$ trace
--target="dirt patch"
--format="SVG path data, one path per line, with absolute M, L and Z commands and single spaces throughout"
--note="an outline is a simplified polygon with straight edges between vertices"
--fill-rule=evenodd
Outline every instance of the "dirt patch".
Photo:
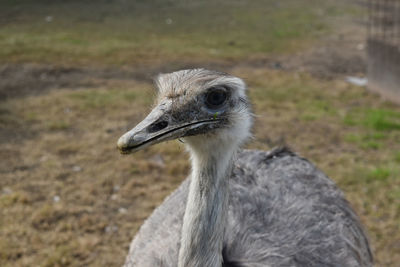
M 43 94 L 51 90 L 66 88 L 74 89 L 96 87 L 104 85 L 111 81 L 139 81 L 152 82 L 153 77 L 159 73 L 174 71 L 178 69 L 201 67 L 216 69 L 225 69 L 231 64 L 228 62 L 201 62 L 177 61 L 167 65 L 163 64 L 161 65 L 153 64 L 149 66 L 119 66 L 98 68 L 92 67 L 69 67 L 53 65 L 31 64 L 10 64 L 0 65 L 0 102 L 12 98 Z
M 106 81 L 112 79 L 145 79 L 146 77 L 141 73 L 109 68 L 99 69 L 90 68 L 68 67 L 50 65 L 28 64 L 7 64 L 0 66 L 0 100 L 5 100 L 10 98 L 21 97 L 29 95 L 38 95 L 46 92 L 51 89 L 68 88 L 84 88 L 97 86 Z
M 323 79 L 329 79 L 340 78 L 344 76 L 365 76 L 367 71 L 366 54 L 366 38 L 367 34 L 365 25 L 358 21 L 349 21 L 350 19 L 333 23 L 337 28 L 337 33 L 324 37 L 321 41 L 314 45 L 308 50 L 294 56 L 286 59 L 286 68 L 292 70 L 301 70 L 309 73 L 315 77 Z
M 356 52 L 349 50 L 342 50 L 336 46 L 328 46 L 317 49 L 305 60 L 304 69 L 310 73 L 314 76 L 319 78 L 330 79 L 336 78 L 342 76 L 365 75 L 366 71 L 366 61 L 362 51 L 362 53 Z
M 56 67 L 50 66 L 44 66 L 32 64 L 20 64 L 16 65 L 12 64 L 8 64 L 0 66 L 0 99 L 3 100 L 14 97 L 37 94 L 45 91 L 50 88 L 68 87 L 72 84 L 79 84 L 85 76 L 82 72 L 75 68 Z

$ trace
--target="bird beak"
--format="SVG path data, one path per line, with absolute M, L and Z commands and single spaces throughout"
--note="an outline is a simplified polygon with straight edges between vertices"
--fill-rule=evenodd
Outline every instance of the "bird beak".
M 208 124 L 215 124 L 220 120 L 215 118 L 211 118 L 203 120 L 190 121 L 190 119 L 186 122 L 176 121 L 169 114 L 169 105 L 161 104 L 152 110 L 152 112 L 141 122 L 135 127 L 120 137 L 117 143 L 118 148 L 122 154 L 126 154 L 133 153 L 154 144 L 160 143 L 161 142 L 175 139 L 189 135 L 193 135 L 194 132 L 202 126 Z

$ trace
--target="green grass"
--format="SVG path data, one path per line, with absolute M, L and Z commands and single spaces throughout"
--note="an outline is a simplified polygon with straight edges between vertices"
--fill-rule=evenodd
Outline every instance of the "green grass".
M 364 149 L 371 149 L 376 150 L 388 144 L 388 140 L 395 139 L 400 135 L 400 112 L 398 111 L 387 108 L 380 108 L 376 107 L 372 108 L 366 107 L 357 107 L 349 110 L 343 118 L 343 123 L 348 126 L 353 127 L 360 127 L 365 130 L 349 134 L 345 138 L 346 141 L 357 145 Z
M 368 173 L 366 177 L 367 181 L 367 182 L 378 181 L 384 181 L 388 179 L 391 174 L 391 172 L 389 169 L 385 168 L 376 168 Z
M 344 119 L 344 123 L 350 126 L 360 125 L 366 128 L 374 130 L 383 132 L 388 131 L 400 131 L 400 112 L 395 111 L 386 109 L 368 108 L 358 108 L 353 110 L 352 110 L 346 115 Z
M 303 8 L 304 2 L 292 0 L 278 2 L 270 0 L 240 1 L 211 1 L 191 2 L 171 1 L 137 1 L 133 2 L 99 1 L 95 3 L 77 3 L 36 1 L 0 2 L 0 14 L 14 22 L 0 28 L 0 60 L 16 61 L 51 62 L 94 64 L 98 62 L 112 64 L 134 64 L 163 59 L 175 60 L 185 56 L 200 59 L 240 59 L 250 56 L 288 52 L 301 49 L 312 39 L 328 30 L 327 19 L 348 12 L 348 8 L 342 9 L 328 1 L 323 2 L 314 0 L 308 1 L 308 8 Z M 18 10 L 15 15 L 6 11 L 17 6 Z M 46 21 L 50 16 L 52 21 Z M 333 5 L 336 11 L 332 12 Z
M 365 149 L 376 149 L 374 150 L 381 148 L 384 142 L 387 135 L 381 132 L 376 132 L 370 133 L 361 132 L 357 133 L 353 133 L 347 134 L 344 139 L 348 142 L 354 143 Z
M 395 157 L 394 157 L 396 162 L 400 163 L 400 151 L 395 153 Z

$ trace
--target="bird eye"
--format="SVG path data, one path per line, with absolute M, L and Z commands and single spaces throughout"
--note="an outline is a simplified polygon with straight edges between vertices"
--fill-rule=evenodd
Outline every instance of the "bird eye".
M 214 109 L 219 107 L 223 104 L 224 104 L 226 100 L 228 95 L 226 91 L 224 89 L 220 88 L 210 90 L 206 95 L 205 100 L 205 102 L 208 108 Z

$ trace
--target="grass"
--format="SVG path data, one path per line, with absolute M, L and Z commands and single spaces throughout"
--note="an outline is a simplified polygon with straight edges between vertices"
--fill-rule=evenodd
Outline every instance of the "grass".
M 382 147 L 382 142 L 384 142 L 386 135 L 382 133 L 360 133 L 356 134 L 352 133 L 345 136 L 345 140 L 349 142 L 357 144 L 362 148 L 367 149 L 371 148 L 372 149 L 378 149 Z
M 400 130 L 400 113 L 392 110 L 383 109 L 367 108 L 356 108 L 358 109 L 351 110 L 344 119 L 344 122 L 350 126 L 355 125 L 362 125 L 367 128 L 382 132 L 387 131 L 393 131 Z
M 129 157 L 121 157 L 115 149 L 115 142 L 128 126 L 132 126 L 143 117 L 152 98 L 152 90 L 147 83 L 130 82 L 122 87 L 75 90 L 55 90 L 43 95 L 12 99 L 5 103 L 6 114 L 38 134 L 23 140 L 23 146 L 2 143 L 3 149 L 16 156 L 7 158 L 7 165 L 3 166 L 1 188 L 9 188 L 13 193 L 0 196 L 2 239 L 11 245 L 1 252 L 0 262 L 2 266 L 31 265 L 40 262 L 45 266 L 84 265 L 121 265 L 131 238 L 142 222 L 172 189 L 176 187 L 189 171 L 189 166 L 182 146 L 174 142 L 158 145 Z M 280 136 L 297 151 L 309 158 L 332 177 L 347 194 L 348 198 L 368 228 L 378 263 L 397 262 L 398 251 L 392 244 L 398 240 L 399 201 L 398 158 L 400 132 L 392 129 L 382 132 L 362 123 L 349 126 L 343 118 L 354 100 L 361 101 L 360 106 L 366 109 L 372 106 L 379 110 L 399 110 L 371 95 L 360 100 L 357 92 L 363 90 L 337 81 L 321 81 L 306 74 L 293 78 L 292 74 L 280 71 L 258 70 L 251 68 L 241 68 L 234 71 L 236 75 L 247 77 L 250 84 L 250 95 L 253 100 L 257 119 L 255 132 L 256 138 L 250 147 L 265 149 L 278 143 Z M 375 148 L 363 148 L 364 139 L 379 142 L 380 146 Z M 61 122 L 62 127 L 49 128 L 49 122 Z M 305 114 L 318 114 L 311 120 L 302 118 Z M 17 233 L 18 241 L 14 241 L 13 233 Z M 59 202 L 54 202 L 54 196 L 59 196 Z M 33 122 L 30 114 L 35 114 Z M 368 134 L 366 128 L 374 132 Z
M 190 170 L 182 145 L 175 142 L 161 144 L 129 157 L 121 157 L 115 149 L 115 142 L 121 134 L 144 116 L 153 94 L 149 84 L 130 80 L 123 85 L 117 79 L 106 88 L 72 90 L 68 89 L 54 90 L 42 95 L 11 99 L 2 106 L 6 115 L 37 134 L 22 141 L 23 145 L 2 144 L 3 150 L 13 155 L 2 168 L 1 190 L 8 188 L 11 193 L 1 195 L 0 206 L 2 213 L 0 222 L 2 239 L 11 245 L 1 252 L 0 262 L 2 266 L 31 265 L 40 262 L 45 266 L 64 265 L 120 265 L 126 253 L 129 241 L 142 222 L 172 189 L 176 187 Z M 235 70 L 234 74 L 247 78 L 250 86 L 249 93 L 254 103 L 255 112 L 258 116 L 255 131 L 256 139 L 249 146 L 263 150 L 277 144 L 282 137 L 294 149 L 314 162 L 338 183 L 343 190 L 369 230 L 378 265 L 393 265 L 399 252 L 393 244 L 398 241 L 400 192 L 398 156 L 400 132 L 395 129 L 380 131 L 362 121 L 349 125 L 344 118 L 356 99 L 360 110 L 391 110 L 396 115 L 400 108 L 378 100 L 376 96 L 368 95 L 360 99 L 359 92 L 364 90 L 338 81 L 322 81 L 305 74 L 294 75 L 286 72 L 243 67 Z M 363 147 L 366 141 L 379 142 L 379 147 Z M 48 127 L 51 122 L 65 124 L 69 127 Z M 312 120 L 304 119 L 305 114 L 318 114 Z M 353 113 L 364 118 L 370 116 L 357 112 Z M 60 201 L 54 201 L 56 195 Z
M 131 103 L 141 97 L 143 100 L 143 95 L 136 91 L 130 91 L 123 89 L 115 88 L 117 89 L 92 90 L 77 91 L 66 94 L 68 98 L 70 98 L 76 107 L 83 110 L 100 109 L 104 107 L 115 107 L 121 104 L 121 102 Z
M 344 124 L 352 127 L 357 126 L 364 128 L 364 132 L 352 133 L 346 136 L 346 141 L 356 144 L 362 148 L 368 150 L 377 150 L 386 144 L 389 137 L 398 138 L 400 130 L 400 112 L 383 108 L 374 108 L 364 107 L 362 108 L 355 108 L 348 111 L 343 120 Z
M 390 176 L 391 175 L 391 171 L 389 169 L 385 168 L 377 168 L 373 170 L 369 172 L 369 173 L 367 176 L 367 181 L 370 182 L 377 180 L 379 181 L 383 181 L 387 180 Z
M 312 161 L 332 178 L 343 190 L 369 232 L 377 266 L 396 266 L 400 259 L 400 180 L 400 108 L 339 79 L 322 80 L 303 72 L 279 70 L 235 63 L 239 60 L 299 52 L 308 44 L 332 31 L 328 19 L 359 11 L 344 8 L 336 1 L 250 1 L 225 1 L 205 2 L 155 1 L 156 9 L 147 1 L 123 2 L 98 1 L 94 13 L 92 3 L 71 1 L 54 4 L 47 1 L 10 1 L 0 2 L 0 22 L 7 22 L 0 30 L 0 61 L 22 64 L 31 62 L 78 66 L 85 65 L 105 66 L 117 69 L 126 64 L 155 66 L 173 64 L 174 60 L 229 62 L 233 74 L 246 79 L 256 115 L 255 138 L 247 147 L 262 149 L 285 143 Z M 170 142 L 152 147 L 131 156 L 123 157 L 114 148 L 120 135 L 140 121 L 148 112 L 155 94 L 150 82 L 133 78 L 122 78 L 117 75 L 107 80 L 96 80 L 89 86 L 72 87 L 61 84 L 44 92 L 1 100 L 0 115 L 0 266 L 118 266 L 122 264 L 130 241 L 144 220 L 187 175 L 189 166 L 183 145 L 178 142 Z
M 400 151 L 398 152 L 396 152 L 394 157 L 396 162 L 399 162 L 400 164 Z
M 190 57 L 203 60 L 212 59 L 228 60 L 259 56 L 268 54 L 293 52 L 305 47 L 311 39 L 326 32 L 329 27 L 325 19 L 341 15 L 343 11 L 350 12 L 329 1 L 322 3 L 316 0 L 308 1 L 308 8 L 304 8 L 301 1 L 289 0 L 278 3 L 272 0 L 247 2 L 236 0 L 234 1 L 215 1 L 189 2 L 171 1 L 167 4 L 163 1 L 142 1 L 128 2 L 98 1 L 95 13 L 91 2 L 75 3 L 49 3 L 45 1 L 18 1 L 14 2 L 4 1 L 0 4 L 0 14 L 9 22 L 6 27 L 0 27 L 0 59 L 15 62 L 62 62 L 66 64 L 143 64 Z

